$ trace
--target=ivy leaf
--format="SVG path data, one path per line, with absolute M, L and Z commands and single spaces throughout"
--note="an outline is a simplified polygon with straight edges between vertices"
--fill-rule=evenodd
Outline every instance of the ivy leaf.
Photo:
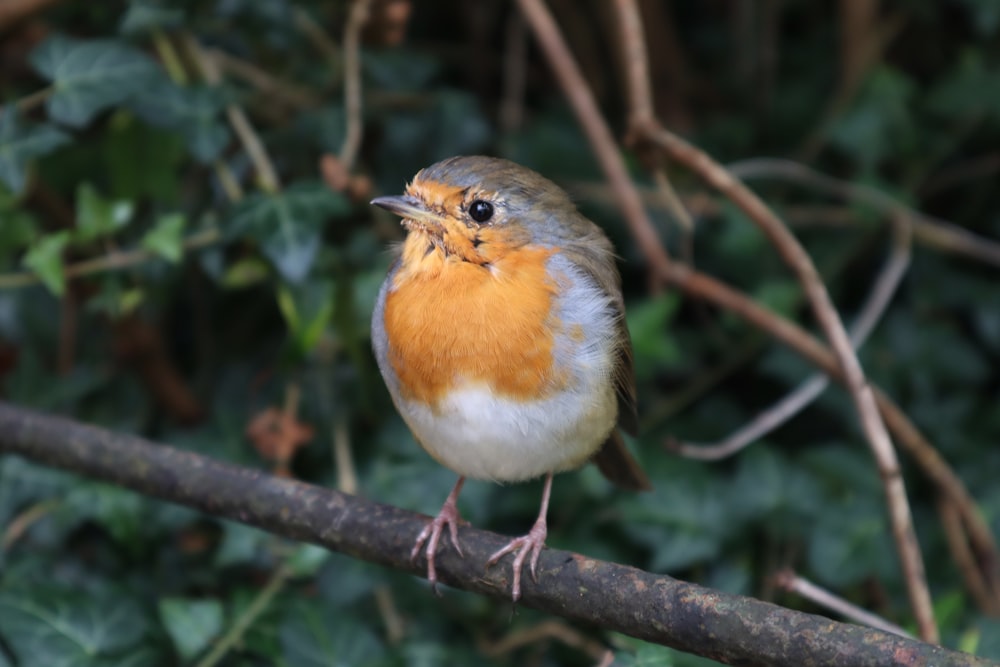
M 320 605 L 302 602 L 296 605 L 281 626 L 280 637 L 284 657 L 289 667 L 337 667 L 377 665 L 384 659 L 385 650 L 378 640 L 368 629 L 340 613 L 330 610 L 324 610 Z
M 62 253 L 72 237 L 70 231 L 64 230 L 43 236 L 28 250 L 23 260 L 23 264 L 37 275 L 48 289 L 56 296 L 61 296 L 65 290 L 65 280 Z
M 119 104 L 133 95 L 147 91 L 164 76 L 157 63 L 140 51 L 118 40 L 102 40 L 82 41 L 55 34 L 38 46 L 31 55 L 30 62 L 38 72 L 52 82 L 53 93 L 46 102 L 50 118 L 74 127 L 83 127 L 99 112 L 109 107 Z
M 325 280 L 311 280 L 294 286 L 280 286 L 277 294 L 279 308 L 285 320 L 296 348 L 300 354 L 305 355 L 315 347 L 333 317 L 335 303 L 333 282 Z
M 49 153 L 70 141 L 71 137 L 55 127 L 47 124 L 27 126 L 20 123 L 15 109 L 11 106 L 0 107 L 0 165 L 0 180 L 14 193 L 20 193 L 25 186 L 27 165 L 32 159 Z
M 90 665 L 121 664 L 118 660 L 141 648 L 140 643 L 149 625 L 143 611 L 125 595 L 97 595 L 58 588 L 33 586 L 29 590 L 0 592 L 0 633 L 22 664 L 35 664 L 56 667 L 72 667 Z
M 142 247 L 171 263 L 178 263 L 183 255 L 183 231 L 186 224 L 186 217 L 180 213 L 172 213 L 160 217 L 152 229 L 145 234 L 141 242 Z
M 170 598 L 159 601 L 159 614 L 178 652 L 187 662 L 203 651 L 222 629 L 223 623 L 223 611 L 221 603 L 217 600 L 196 600 L 180 598 Z
M 182 87 L 163 79 L 154 89 L 132 99 L 129 105 L 137 115 L 148 123 L 175 131 L 182 136 L 190 153 L 203 164 L 213 161 L 229 141 L 229 132 L 226 126 L 220 119 L 220 113 L 227 103 L 224 96 L 218 89 L 205 87 Z
M 258 242 L 264 255 L 270 260 L 284 279 L 294 283 L 302 281 L 309 272 L 319 247 L 322 227 L 328 217 L 345 214 L 351 207 L 343 195 L 331 191 L 321 184 L 299 184 L 279 193 L 253 195 L 240 203 L 229 222 L 227 233 L 228 239 L 249 238 Z
M 74 236 L 75 240 L 85 242 L 112 235 L 116 231 L 124 227 L 131 221 L 134 208 L 132 202 L 124 200 L 109 200 L 102 197 L 90 183 L 84 183 L 77 187 L 76 207 L 77 211 L 77 225 Z

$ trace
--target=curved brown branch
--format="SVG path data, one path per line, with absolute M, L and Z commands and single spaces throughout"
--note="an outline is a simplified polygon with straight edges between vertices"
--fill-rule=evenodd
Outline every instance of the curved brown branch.
M 721 440 L 710 444 L 670 441 L 669 448 L 682 456 L 702 460 L 721 460 L 737 453 L 787 422 L 821 395 L 830 382 L 830 378 L 822 373 L 817 373 L 802 383 L 782 399 L 759 414 L 752 420 Z M 912 230 L 912 224 L 908 218 L 894 219 L 893 228 L 895 233 L 890 255 L 878 276 L 869 295 L 849 333 L 852 345 L 857 350 L 864 343 L 888 307 L 909 264 Z
M 767 178 L 784 180 L 848 200 L 869 205 L 887 214 L 899 213 L 911 218 L 915 240 L 942 252 L 962 255 L 998 267 L 1000 263 L 1000 243 L 992 239 L 976 235 L 951 222 L 929 216 L 907 206 L 882 191 L 866 185 L 847 182 L 818 172 L 801 163 L 789 160 L 769 158 L 755 158 L 725 165 L 730 172 L 742 180 Z
M 886 424 L 909 455 L 913 457 L 923 472 L 956 507 L 960 514 L 985 575 L 990 582 L 1000 582 L 1000 556 L 991 530 L 963 482 L 900 407 L 877 386 L 872 385 L 875 399 Z M 692 297 L 710 302 L 733 313 L 792 349 L 840 383 L 844 381 L 839 367 L 829 349 L 803 328 L 761 305 L 748 296 L 712 277 L 694 270 L 678 262 L 673 262 L 664 268 L 663 278 Z M 997 590 L 997 583 L 992 583 L 991 590 Z
M 922 557 L 918 544 L 900 467 L 888 430 L 841 319 L 811 258 L 787 227 L 760 198 L 706 153 L 661 126 L 648 107 L 648 68 L 644 62 L 630 66 L 630 96 L 633 110 L 628 134 L 639 150 L 659 149 L 668 158 L 688 168 L 729 199 L 759 227 L 800 282 L 814 315 L 830 344 L 837 364 L 842 369 L 844 385 L 852 397 L 862 428 L 871 449 L 883 483 L 892 532 L 904 575 L 911 604 L 922 638 L 937 642 L 938 634 Z M 643 43 L 642 28 L 634 0 L 619 0 L 617 6 L 623 45 Z M 629 53 L 631 60 L 646 60 L 644 49 Z M 644 74 L 646 79 L 637 83 L 637 79 Z
M 409 558 L 413 538 L 426 522 L 427 517 L 332 490 L 272 476 L 263 472 L 219 462 L 200 455 L 60 418 L 41 414 L 0 402 L 0 451 L 103 480 L 155 497 L 267 530 L 278 535 L 315 544 L 394 569 L 424 575 L 424 563 Z M 563 551 L 546 549 L 541 555 L 539 582 L 526 587 L 524 605 L 737 665 L 794 665 L 813 664 L 987 666 L 990 661 L 871 629 L 835 622 L 745 597 L 726 594 L 664 576 Z M 463 559 L 450 549 L 438 556 L 438 572 L 443 582 L 466 590 L 507 600 L 509 593 L 508 568 L 484 568 L 489 554 L 506 540 L 499 535 L 462 526 Z
M 553 17 L 541 0 L 518 0 L 518 5 L 556 76 L 557 81 L 568 99 L 610 185 L 627 224 L 652 268 L 669 264 L 669 258 L 645 209 L 638 191 L 628 172 L 623 158 L 592 93 Z

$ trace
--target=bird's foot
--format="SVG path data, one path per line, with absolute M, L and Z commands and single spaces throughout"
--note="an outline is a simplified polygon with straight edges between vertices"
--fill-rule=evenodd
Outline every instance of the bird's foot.
M 487 567 L 494 565 L 504 556 L 510 553 L 517 552 L 513 565 L 512 599 L 515 603 L 521 598 L 521 577 L 522 569 L 526 559 L 530 556 L 529 566 L 532 580 L 537 582 L 537 564 L 547 536 L 547 524 L 543 515 L 536 522 L 527 535 L 513 539 L 505 546 L 491 555 L 487 563 Z
M 451 541 L 459 555 L 464 557 L 457 535 L 457 527 L 462 521 L 457 509 L 456 500 L 462 481 L 461 479 L 447 499 L 436 517 L 426 525 L 418 536 L 411 552 L 411 560 L 415 560 L 426 543 L 425 555 L 427 562 L 427 577 L 435 594 L 439 594 L 437 587 L 437 575 L 435 565 L 435 558 L 440 540 L 446 526 L 447 526 Z

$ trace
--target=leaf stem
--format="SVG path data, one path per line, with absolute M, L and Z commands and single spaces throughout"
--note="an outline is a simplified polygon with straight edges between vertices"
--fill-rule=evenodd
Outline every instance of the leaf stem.
M 136 266 L 156 257 L 155 254 L 145 249 L 134 249 L 126 251 L 116 251 L 76 263 L 65 267 L 64 276 L 66 280 Z M 29 271 L 0 274 L 0 290 L 13 289 L 26 287 L 42 282 L 37 274 Z M 187 252 L 214 245 L 222 238 L 217 228 L 210 228 L 194 234 L 185 239 L 182 246 Z
M 215 644 L 212 649 L 202 660 L 197 663 L 196 667 L 213 667 L 237 644 L 241 641 L 246 632 L 268 607 L 293 574 L 294 570 L 291 565 L 291 555 L 273 573 L 265 586 L 261 589 L 241 615 L 237 618 L 230 628 Z

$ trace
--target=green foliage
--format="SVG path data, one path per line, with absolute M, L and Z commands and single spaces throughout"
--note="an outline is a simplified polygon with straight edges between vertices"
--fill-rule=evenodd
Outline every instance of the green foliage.
M 148 94 L 152 86 L 160 81 L 164 75 L 159 66 L 142 52 L 116 40 L 82 41 L 55 34 L 44 42 L 31 54 L 31 62 L 37 71 L 50 82 L 53 91 L 46 103 L 47 111 L 53 120 L 75 127 L 82 127 L 91 121 L 97 113 L 137 95 Z
M 279 193 L 263 193 L 250 196 L 236 208 L 227 226 L 229 238 L 248 238 L 257 241 L 282 277 L 293 283 L 301 282 L 309 272 L 320 246 L 322 228 L 328 217 L 345 214 L 350 208 L 344 197 L 319 184 L 302 183 Z
M 523 97 L 517 94 L 506 3 L 416 3 L 405 43 L 386 46 L 377 10 L 361 50 L 364 135 L 351 175 L 370 178 L 335 193 L 321 180 L 320 159 L 340 153 L 347 135 L 342 28 L 349 4 L 311 0 L 132 0 L 126 3 L 68 3 L 8 32 L 0 114 L 0 393 L 3 399 L 148 437 L 239 464 L 266 468 L 273 464 L 247 435 L 247 427 L 260 411 L 293 402 L 314 436 L 290 462 L 293 476 L 327 486 L 338 480 L 330 434 L 348 434 L 359 493 L 420 512 L 436 513 L 456 476 L 422 452 L 394 410 L 369 352 L 371 309 L 402 232 L 365 203 L 373 195 L 399 193 L 420 167 L 456 153 L 488 153 L 516 159 L 568 188 L 584 213 L 605 228 L 619 252 L 644 427 L 633 444 L 654 484 L 651 494 L 619 494 L 592 467 L 557 477 L 549 519 L 551 544 L 747 595 L 763 595 L 776 568 L 785 567 L 907 628 L 913 625 L 889 530 L 881 484 L 848 396 L 834 385 L 800 415 L 725 463 L 685 460 L 662 449 L 665 437 L 708 442 L 730 434 L 800 383 L 813 369 L 729 312 L 652 285 L 640 250 L 624 225 L 589 146 L 537 49 L 527 49 Z M 235 627 L 239 633 L 219 665 L 594 664 L 590 655 L 551 639 L 493 654 L 495 642 L 543 622 L 545 615 L 450 590 L 438 600 L 421 580 L 9 457 L 0 459 L 0 665 L 193 665 Z M 779 6 L 779 34 L 735 42 L 730 26 L 748 18 L 722 3 L 671 3 L 679 37 L 647 16 L 648 44 L 675 43 L 677 62 L 653 62 L 655 104 L 662 118 L 722 161 L 766 155 L 808 159 L 809 167 L 876 189 L 978 236 L 1000 238 L 995 146 L 1000 145 L 1000 5 L 994 0 L 962 0 L 952 3 L 895 3 L 888 48 L 850 91 L 842 91 L 839 20 L 831 8 L 792 2 Z M 1000 325 L 995 267 L 954 255 L 926 234 L 919 238 L 905 284 L 860 354 L 869 377 L 900 404 L 964 481 L 994 531 L 999 531 Z M 816 330 L 798 282 L 747 216 L 666 162 L 671 182 L 697 215 L 691 239 L 674 226 L 637 153 L 624 153 L 671 254 L 750 294 L 760 304 Z M 781 179 L 757 178 L 750 184 L 786 218 L 814 258 L 844 319 L 853 320 L 884 260 L 888 235 L 882 213 Z M 945 644 L 1000 660 L 1000 626 L 980 613 L 958 574 L 938 516 L 933 482 L 904 454 L 905 477 Z M 558 17 L 617 136 L 629 121 L 606 13 L 594 0 L 581 4 L 580 20 Z M 505 486 L 469 480 L 458 505 L 475 526 L 513 534 L 526 530 L 537 511 L 539 484 Z M 617 665 L 695 667 L 713 662 L 567 622 L 567 628 L 614 650 Z M 241 108 L 279 183 L 262 182 L 262 164 L 233 125 L 228 107 Z M 331 54 L 302 30 L 305 15 L 330 34 Z M 778 603 L 827 614 L 799 596 L 778 593 Z M 220 83 L 203 75 L 199 54 L 220 70 Z M 214 49 L 238 63 L 221 66 Z
M 223 628 L 223 609 L 220 601 L 173 598 L 167 598 L 159 601 L 159 615 L 175 647 L 182 658 L 187 661 L 192 659 L 204 650 Z
M 185 216 L 179 213 L 171 213 L 159 217 L 154 225 L 142 238 L 142 247 L 172 263 L 178 263 L 183 255 L 183 232 L 187 223 Z
M 76 230 L 73 239 L 78 242 L 87 242 L 111 236 L 128 224 L 132 218 L 133 206 L 131 202 L 122 200 L 116 201 L 103 199 L 91 185 L 84 183 L 77 188 Z
M 153 653 L 143 640 L 150 628 L 149 620 L 141 608 L 125 592 L 86 593 L 66 587 L 34 586 L 27 590 L 12 589 L 0 593 L 0 624 L 4 629 L 4 638 L 11 643 L 16 655 L 29 656 L 39 664 L 70 667 L 76 666 L 142 664 L 141 659 L 150 659 Z
M 134 99 L 130 106 L 141 119 L 152 125 L 174 131 L 182 137 L 189 152 L 195 159 L 204 164 L 210 163 L 217 158 L 230 139 L 230 134 L 219 115 L 225 104 L 225 97 L 216 89 L 204 87 L 180 87 L 166 80 L 157 80 L 155 88 Z
M 32 126 L 19 123 L 16 110 L 9 106 L 0 108 L 0 179 L 11 191 L 18 193 L 23 190 L 26 180 L 26 170 L 30 160 L 47 154 L 69 141 L 71 137 L 49 124 Z

